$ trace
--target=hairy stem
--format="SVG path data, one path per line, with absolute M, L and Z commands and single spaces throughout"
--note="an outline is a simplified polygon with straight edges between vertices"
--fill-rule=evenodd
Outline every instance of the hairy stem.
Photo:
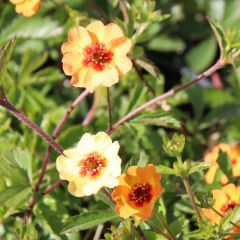
M 191 187 L 190 186 L 188 177 L 187 177 L 183 179 L 183 182 L 186 190 L 188 194 L 191 201 L 193 207 L 200 222 L 201 221 L 203 220 L 203 219 L 198 207 L 197 206 L 196 202 L 195 201 L 194 196 L 191 190 Z
M 173 240 L 176 240 L 176 238 L 172 231 L 171 230 L 159 214 L 155 211 L 154 210 L 155 215 L 159 221 L 166 230 Z
M 110 95 L 110 91 L 108 87 L 107 89 L 107 101 L 108 111 L 109 125 L 109 129 L 110 133 L 112 129 L 112 115 L 111 106 Z
M 172 89 L 161 95 L 154 98 L 142 105 L 130 112 L 118 121 L 113 125 L 113 129 L 121 125 L 125 122 L 132 118 L 139 113 L 144 110 L 150 107 L 158 102 L 176 94 L 177 93 L 189 88 L 190 87 L 195 84 L 202 79 L 207 77 L 211 75 L 213 73 L 222 68 L 226 65 L 225 61 L 220 59 L 214 65 L 204 72 L 203 73 L 199 75 L 190 82 L 179 87 L 175 88 Z
M 52 135 L 53 139 L 56 139 L 60 132 L 60 131 L 67 120 L 69 116 L 72 112 L 82 101 L 82 100 L 86 98 L 89 93 L 87 90 L 85 90 L 75 99 L 71 105 L 67 110 L 57 125 Z M 38 180 L 35 186 L 35 191 L 37 192 L 42 184 L 43 178 L 45 174 L 47 166 L 52 150 L 51 146 L 49 146 L 45 154 L 45 155 L 41 170 Z
M 5 108 L 18 119 L 34 131 L 44 140 L 53 148 L 59 153 L 61 154 L 63 153 L 63 149 L 59 144 L 54 141 L 54 139 L 44 132 L 39 126 L 34 123 L 23 114 L 18 111 L 8 100 L 5 95 L 5 97 L 4 98 L 0 100 L 0 105 L 4 107 Z

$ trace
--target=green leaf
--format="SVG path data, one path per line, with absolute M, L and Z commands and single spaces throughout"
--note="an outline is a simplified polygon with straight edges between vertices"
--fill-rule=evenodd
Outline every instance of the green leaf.
M 86 212 L 81 214 L 77 216 L 75 216 L 71 218 L 64 224 L 61 232 L 64 233 L 66 233 L 76 231 L 85 230 L 94 227 L 98 225 L 114 219 L 118 217 L 113 210 L 94 210 L 96 211 Z
M 221 151 L 217 160 L 218 164 L 219 164 L 220 168 L 225 175 L 226 175 L 229 180 L 231 180 L 232 176 L 232 169 L 231 162 L 227 153 Z
M 193 162 L 191 161 L 188 172 L 189 174 L 189 175 L 194 173 L 197 172 L 208 169 L 210 166 L 210 164 L 206 162 Z
M 186 217 L 182 216 L 180 217 L 171 223 L 170 226 L 169 226 L 172 231 L 174 235 L 177 235 L 182 232 L 182 230 L 186 227 L 189 222 L 190 221 L 184 218 Z
M 185 46 L 184 42 L 179 38 L 175 37 L 171 37 L 167 35 L 162 34 L 155 37 L 149 42 L 148 47 L 151 51 L 152 50 L 163 52 L 165 52 L 178 51 L 176 52 L 183 51 L 185 47 Z
M 221 221 L 219 227 L 222 230 L 226 230 L 233 227 L 233 225 L 229 222 L 232 222 L 236 224 L 239 222 L 240 218 L 240 206 L 238 206 L 234 207 L 231 211 L 230 210 L 227 214 Z
M 140 114 L 132 119 L 130 122 L 133 123 L 139 123 L 148 125 L 152 125 L 165 127 L 175 129 L 179 129 L 181 125 L 180 126 L 180 121 L 174 116 L 170 113 L 163 111 L 158 111 L 156 112 L 148 113 L 144 113 Z
M 20 186 L 9 187 L 4 190 L 0 192 L 0 205 L 4 205 L 13 208 L 16 206 L 17 206 L 22 202 L 23 202 L 28 198 L 31 193 L 32 192 L 30 188 L 25 188 L 24 186 L 18 185 Z
M 2 82 L 3 80 L 7 69 L 8 63 L 11 57 L 16 41 L 16 37 L 13 37 L 5 46 L 0 52 L 0 87 L 2 86 Z
M 192 70 L 193 71 L 198 73 L 201 72 L 207 68 L 212 62 L 213 61 L 216 54 L 217 47 L 216 42 L 214 38 L 211 38 L 204 41 L 197 45 L 187 53 L 186 57 L 186 61 L 188 65 Z
M 159 165 L 155 166 L 157 170 L 157 172 L 162 173 L 160 174 L 172 175 L 176 175 L 177 171 L 176 173 L 176 170 L 173 169 L 165 166 L 163 165 Z

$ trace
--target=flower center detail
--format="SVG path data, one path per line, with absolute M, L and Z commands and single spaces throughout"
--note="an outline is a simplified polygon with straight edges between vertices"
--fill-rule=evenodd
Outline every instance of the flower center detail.
M 135 202 L 135 203 L 137 206 L 141 206 L 146 202 L 150 202 L 152 198 L 151 189 L 152 189 L 150 185 L 148 184 L 135 184 L 132 188 L 132 190 L 129 195 L 129 200 Z
M 91 67 L 95 69 L 97 71 L 102 71 L 105 67 L 107 64 L 111 62 L 113 57 L 113 53 L 111 51 L 107 50 L 104 44 L 96 43 L 84 49 L 84 56 L 83 65 L 85 65 L 87 67 Z
M 237 159 L 235 158 L 233 158 L 231 162 L 233 166 L 234 165 L 237 163 Z
M 93 152 L 93 153 L 88 154 L 86 158 L 81 161 L 80 170 L 80 174 L 83 176 L 90 176 L 94 177 L 99 176 L 102 170 L 102 169 L 106 167 L 106 159 L 98 153 L 97 152 Z
M 221 212 L 223 213 L 224 216 L 229 210 L 235 209 L 233 208 L 238 204 L 234 201 L 229 200 L 228 202 L 224 204 L 221 208 Z

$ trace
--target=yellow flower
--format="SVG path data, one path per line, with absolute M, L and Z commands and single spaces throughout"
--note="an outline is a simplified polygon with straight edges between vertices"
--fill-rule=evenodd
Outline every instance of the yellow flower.
M 223 215 L 224 216 L 236 206 L 240 206 L 240 186 L 236 186 L 233 184 L 229 184 L 220 189 L 214 190 L 212 191 L 215 202 L 213 206 L 213 208 Z M 221 216 L 220 216 L 212 210 L 210 209 L 203 209 L 203 214 L 213 223 L 219 224 L 221 220 Z M 240 232 L 240 228 L 233 228 L 232 231 L 236 232 Z M 231 237 L 232 236 L 228 236 L 224 238 L 226 239 L 230 239 Z
M 117 178 L 121 173 L 121 160 L 119 156 L 118 157 L 119 146 L 118 142 L 112 142 L 111 138 L 104 132 L 100 132 L 95 135 L 92 135 L 88 133 L 84 134 L 81 139 L 78 143 L 76 148 L 65 150 L 63 155 L 62 155 L 57 158 L 56 165 L 60 175 L 61 179 L 69 181 L 68 190 L 72 195 L 79 197 L 86 196 L 97 193 L 104 186 L 112 188 L 118 184 L 118 180 Z
M 21 14 L 26 17 L 29 17 L 33 15 L 38 11 L 40 4 L 40 0 L 11 0 L 9 1 L 15 5 L 15 9 L 17 13 Z
M 156 171 L 155 167 L 151 164 L 143 168 L 135 166 L 129 167 L 127 174 L 122 174 L 119 178 L 119 186 L 113 189 L 112 197 L 116 204 L 115 210 L 117 214 L 124 218 L 132 216 L 137 220 L 142 221 L 148 220 L 151 217 L 155 201 L 158 199 L 162 191 L 162 188 L 160 182 L 161 176 Z
M 118 82 L 120 76 L 122 76 L 132 69 L 132 62 L 127 56 L 132 44 L 130 40 L 124 36 L 123 32 L 117 25 L 112 23 L 105 25 L 100 21 L 93 22 L 85 28 L 79 26 L 69 31 L 68 36 L 68 42 L 64 43 L 61 49 L 63 54 L 63 58 L 62 60 L 64 73 L 69 76 L 72 76 L 71 80 L 71 84 L 76 87 L 81 87 L 86 88 L 89 92 L 93 92 L 99 86 L 109 87 Z
M 229 158 L 231 162 L 232 170 L 232 175 L 235 177 L 240 177 L 240 144 L 224 144 L 222 143 L 217 145 L 212 148 L 206 153 L 204 157 L 204 161 L 208 162 L 212 165 L 207 172 L 205 176 L 206 181 L 210 184 L 213 183 L 216 174 L 219 167 L 217 160 L 218 159 L 220 150 L 227 153 Z M 223 174 L 221 174 L 220 181 L 223 185 L 227 184 L 228 182 L 228 178 Z

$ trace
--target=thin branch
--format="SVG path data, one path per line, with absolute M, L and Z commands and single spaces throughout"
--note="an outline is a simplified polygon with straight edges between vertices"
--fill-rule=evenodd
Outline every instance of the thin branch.
M 61 129 L 67 120 L 69 116 L 75 108 L 79 105 L 82 100 L 86 98 L 86 96 L 90 93 L 86 90 L 85 90 L 75 99 L 71 105 L 67 110 L 57 125 L 53 133 L 53 139 L 56 139 L 59 134 Z M 41 183 L 42 185 L 43 178 L 45 174 L 47 166 L 52 150 L 51 146 L 49 146 L 45 154 L 45 155 L 41 170 L 38 180 L 35 186 L 35 190 L 36 192 L 39 190 Z
M 174 88 L 161 95 L 154 98 L 142 105 L 132 111 L 126 115 L 118 121 L 113 125 L 113 129 L 121 125 L 125 122 L 132 118 L 139 113 L 144 110 L 150 107 L 158 102 L 176 94 L 177 93 L 182 91 L 190 87 L 195 84 L 202 79 L 207 77 L 211 75 L 213 73 L 222 68 L 226 65 L 225 61 L 224 61 L 220 59 L 211 67 L 207 70 L 201 74 L 199 75 L 190 82 L 179 87 L 174 89 Z
M 173 240 L 176 240 L 176 238 L 172 231 L 171 230 L 165 222 L 161 217 L 156 211 L 154 211 L 155 215 L 159 221 L 166 230 Z
M 134 67 L 137 74 L 140 79 L 147 88 L 148 88 L 151 93 L 155 94 L 155 90 L 153 88 L 149 83 L 144 77 L 140 70 L 139 69 L 135 60 L 133 59 L 132 58 L 133 67 Z
M 109 131 L 113 130 L 112 129 L 112 117 L 111 106 L 110 95 L 110 91 L 108 87 L 107 89 L 107 101 L 108 111 L 109 125 Z
M 8 100 L 6 96 L 1 99 L 0 100 L 0 105 L 7 109 L 7 110 L 17 118 L 31 129 L 34 131 L 44 140 L 55 149 L 58 153 L 62 154 L 63 153 L 63 149 L 59 144 L 55 142 L 53 138 L 52 138 L 42 130 L 39 126 L 34 123 L 23 114 L 18 111 Z
M 224 215 L 223 215 L 219 212 L 213 207 L 210 207 L 211 211 L 212 210 L 218 215 L 222 218 L 224 218 Z M 236 224 L 231 221 L 229 222 L 235 227 L 239 229 L 240 227 L 240 226 Z
M 126 4 L 126 0 L 120 0 L 120 1 L 119 5 L 120 3 L 120 8 L 123 16 L 124 22 L 126 29 L 127 29 L 129 21 L 129 20 Z
M 93 102 L 91 107 L 82 123 L 83 126 L 86 126 L 90 124 L 94 118 L 95 113 L 97 108 L 98 102 L 98 96 L 97 92 L 95 92 Z
M 173 240 L 171 238 L 160 229 L 153 223 L 149 220 L 147 223 L 150 227 L 154 229 L 154 231 L 155 231 L 166 238 L 168 240 Z
M 139 235 L 141 240 L 148 240 L 145 235 L 141 228 L 139 227 L 141 226 L 137 226 L 136 228 L 136 232 L 137 231 Z
M 183 182 L 186 190 L 188 194 L 191 201 L 193 207 L 196 213 L 199 220 L 200 221 L 204 220 L 203 219 L 198 207 L 197 206 L 196 202 L 195 201 L 194 196 L 191 190 L 191 187 L 190 186 L 188 177 L 187 176 L 184 180 L 183 178 Z
M 63 180 L 58 180 L 58 181 L 54 183 L 51 187 L 47 189 L 42 192 L 42 195 L 45 195 L 49 193 L 55 189 L 59 186 L 65 181 Z

